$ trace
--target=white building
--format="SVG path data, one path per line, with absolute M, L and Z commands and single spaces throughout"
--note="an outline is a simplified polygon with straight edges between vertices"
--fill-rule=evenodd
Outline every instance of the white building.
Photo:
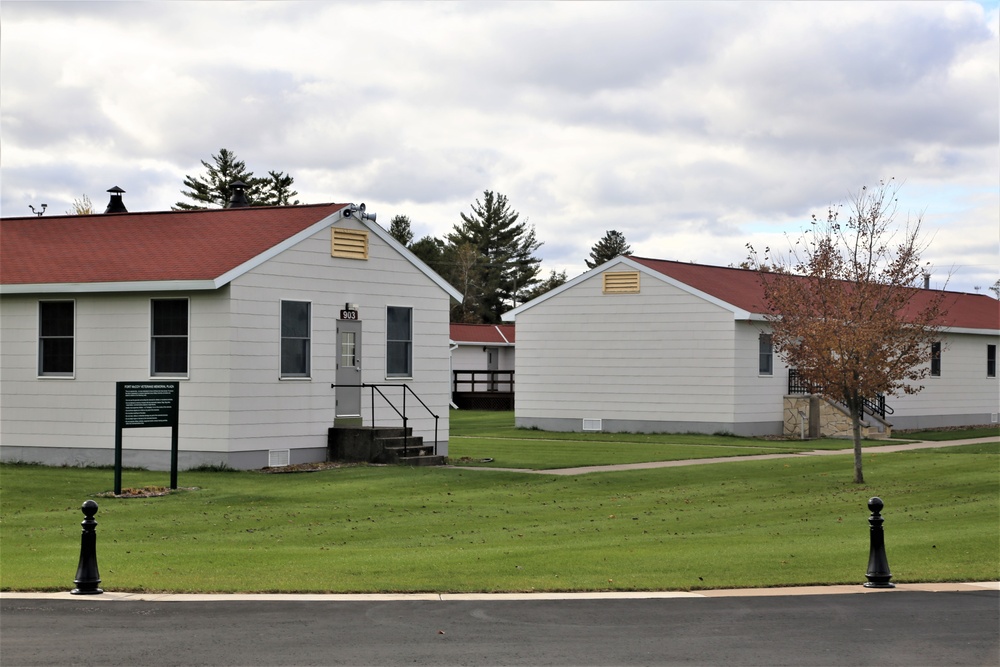
M 438 440 L 437 454 L 447 455 L 449 389 L 449 302 L 462 296 L 353 205 L 323 204 L 304 206 L 3 219 L 0 223 L 0 371 L 0 459 L 58 464 L 110 464 L 114 459 L 116 381 L 180 380 L 180 468 L 211 464 L 248 468 L 326 460 L 329 428 L 336 422 L 400 426 L 399 419 L 383 397 L 357 385 L 378 383 L 388 400 L 399 402 L 403 384 L 429 406 L 426 412 L 411 396 L 406 403 L 413 435 Z M 170 428 L 125 429 L 124 464 L 159 469 L 169 468 Z
M 453 404 L 462 408 L 508 410 L 513 409 L 516 334 L 514 324 L 471 324 L 451 323 L 450 330 L 452 357 L 452 374 Z
M 753 271 L 634 257 L 618 257 L 505 314 L 503 319 L 517 321 L 517 340 L 515 417 L 517 426 L 570 431 L 590 430 L 646 432 L 729 432 L 740 435 L 781 434 L 784 427 L 784 398 L 788 392 L 788 370 L 771 350 L 759 281 Z M 939 363 L 919 394 L 886 398 L 893 413 L 886 418 L 898 429 L 996 423 L 1000 400 L 996 369 L 996 350 L 1000 337 L 1000 309 L 996 300 L 984 295 L 949 293 Z

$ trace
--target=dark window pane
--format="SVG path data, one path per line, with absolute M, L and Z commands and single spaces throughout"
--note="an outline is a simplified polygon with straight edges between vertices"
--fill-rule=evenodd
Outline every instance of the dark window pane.
M 66 302 L 40 302 L 40 335 L 44 337 L 57 336 L 74 336 L 74 302 L 68 301 Z
M 42 366 L 42 374 L 73 374 L 73 338 L 51 338 L 41 340 Z
M 394 376 L 404 376 L 408 377 L 411 375 L 410 362 L 410 354 L 411 344 L 408 342 L 387 342 L 387 375 Z
M 187 374 L 187 350 L 188 342 L 186 337 L 162 337 L 153 339 L 153 374 Z
M 285 301 L 281 301 L 281 337 L 287 337 L 306 338 L 310 336 L 309 329 L 309 303 L 305 302 Z
M 152 305 L 153 313 L 152 332 L 154 336 L 186 336 L 188 332 L 188 302 L 184 299 L 175 299 L 171 300 L 153 300 Z
M 308 367 L 309 351 L 309 339 L 301 339 L 289 338 L 281 340 L 281 375 L 286 376 L 307 376 L 309 371 Z
M 386 372 L 388 376 L 399 376 L 408 377 L 412 376 L 412 309 L 407 307 L 387 307 L 386 316 Z
M 59 301 L 39 302 L 39 373 L 43 375 L 72 375 L 74 368 L 74 301 Z
M 387 307 L 387 340 L 411 340 L 411 308 Z
M 997 345 L 987 345 L 987 377 L 996 377 L 996 359 Z
M 941 376 L 941 342 L 935 342 L 931 344 L 931 353 L 930 372 L 931 376 Z
M 761 334 L 759 337 L 759 374 L 765 375 L 769 375 L 773 373 L 773 360 L 772 337 L 768 334 Z

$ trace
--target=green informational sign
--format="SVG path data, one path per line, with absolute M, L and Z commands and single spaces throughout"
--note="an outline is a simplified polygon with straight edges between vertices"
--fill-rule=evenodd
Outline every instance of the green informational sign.
M 177 489 L 179 400 L 179 382 L 167 382 L 149 381 L 147 382 L 117 382 L 116 401 L 115 487 L 115 495 L 121 494 L 122 448 L 122 429 L 129 428 L 171 427 L 172 431 L 171 442 L 171 489 Z

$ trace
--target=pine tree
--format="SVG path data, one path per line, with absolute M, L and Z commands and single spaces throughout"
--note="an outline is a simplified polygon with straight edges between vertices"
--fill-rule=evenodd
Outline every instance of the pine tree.
M 411 229 L 411 223 L 409 218 L 404 215 L 396 215 L 390 221 L 390 225 L 388 229 L 388 233 L 403 246 L 409 248 L 414 235 Z
M 298 200 L 291 201 L 298 193 L 291 189 L 294 181 L 292 177 L 281 172 L 269 171 L 268 178 L 255 177 L 253 173 L 247 169 L 244 161 L 238 159 L 232 151 L 222 148 L 217 155 L 212 155 L 212 164 L 204 160 L 200 161 L 208 172 L 203 176 L 185 175 L 183 184 L 188 190 L 182 190 L 181 194 L 194 202 L 179 201 L 174 206 L 174 210 L 193 210 L 211 208 L 226 208 L 231 196 L 231 184 L 238 181 L 246 185 L 245 194 L 251 206 L 279 206 L 299 204 Z
M 568 277 L 566 271 L 558 272 L 551 270 L 550 275 L 546 280 L 540 282 L 533 288 L 521 294 L 521 298 L 525 303 L 534 299 L 562 285 L 568 281 Z
M 631 247 L 627 244 L 624 234 L 615 230 L 608 230 L 603 238 L 591 248 L 590 259 L 585 259 L 585 263 L 590 270 L 620 255 L 631 255 Z
M 542 244 L 536 240 L 534 227 L 524 222 L 518 222 L 519 214 L 511 209 L 506 195 L 486 190 L 481 201 L 477 199 L 470 214 L 461 213 L 462 224 L 456 225 L 447 238 L 449 245 L 454 248 L 470 245 L 477 255 L 475 262 L 467 268 L 475 273 L 474 279 L 464 281 L 474 291 L 472 295 L 478 321 L 486 323 L 500 323 L 501 315 L 515 302 L 521 302 L 520 293 L 531 289 L 538 281 L 540 260 L 533 255 Z M 463 267 L 471 263 L 463 262 Z
M 283 172 L 269 171 L 267 179 L 263 179 L 263 183 L 257 195 L 258 199 L 255 201 L 248 196 L 253 205 L 272 206 L 280 206 L 297 205 L 301 202 L 291 199 L 299 193 L 291 189 L 293 182 L 293 178 Z

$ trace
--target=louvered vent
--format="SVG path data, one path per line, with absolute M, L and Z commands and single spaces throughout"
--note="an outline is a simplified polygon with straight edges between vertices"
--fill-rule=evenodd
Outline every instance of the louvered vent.
M 606 294 L 615 294 L 640 293 L 640 279 L 638 270 L 632 272 L 606 272 L 602 274 L 603 282 L 603 292 Z
M 362 260 L 368 260 L 368 233 L 365 231 L 347 229 L 332 227 L 332 238 L 331 255 L 335 257 L 339 257 Z
M 287 449 L 283 450 L 269 450 L 268 455 L 268 467 L 285 467 L 289 465 L 290 457 L 290 450 Z
M 582 420 L 582 431 L 602 431 L 602 419 L 586 419 L 586 418 Z

